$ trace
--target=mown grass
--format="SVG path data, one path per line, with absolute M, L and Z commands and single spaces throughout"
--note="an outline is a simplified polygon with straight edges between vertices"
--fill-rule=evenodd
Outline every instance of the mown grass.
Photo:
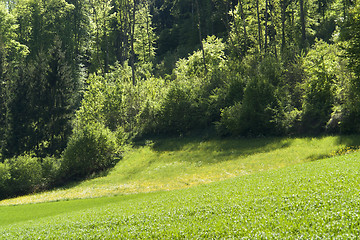
M 0 207 L 1 219 L 11 219 L 15 216 L 25 214 L 31 217 L 10 222 L 0 223 L 0 235 L 5 239 L 150 239 L 285 239 L 356 239 L 360 234 L 360 152 L 349 154 L 264 172 L 259 172 L 222 181 L 180 190 L 124 196 L 63 202 Z M 50 216 L 39 216 L 37 210 L 54 209 Z M 68 210 L 62 213 L 62 207 L 66 205 Z
M 102 177 L 92 179 L 60 189 L 43 193 L 1 201 L 0 205 L 5 205 L 64 200 L 82 198 L 90 198 L 123 194 L 159 191 L 179 189 L 212 182 L 263 171 L 271 170 L 320 159 L 327 157 L 346 148 L 346 146 L 352 146 L 360 144 L 357 136 L 340 137 L 336 136 L 317 138 L 268 138 L 246 139 L 215 139 L 203 140 L 196 138 L 180 138 L 153 140 L 130 150 L 125 154 L 125 158 L 118 163 L 116 167 Z

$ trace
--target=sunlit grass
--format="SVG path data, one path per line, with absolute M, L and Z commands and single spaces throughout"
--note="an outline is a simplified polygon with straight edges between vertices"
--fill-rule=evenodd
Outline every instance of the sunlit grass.
M 312 138 L 268 138 L 246 139 L 215 139 L 205 140 L 189 138 L 178 138 L 149 141 L 143 146 L 137 147 L 127 152 L 124 159 L 119 162 L 116 167 L 105 176 L 92 179 L 62 189 L 1 201 L 0 205 L 5 205 L 52 201 L 65 199 L 89 198 L 116 195 L 179 189 L 253 173 L 275 169 L 297 164 L 321 159 L 340 151 L 348 146 L 358 145 L 357 136 L 347 137 L 334 137 Z
M 360 234 L 360 212 L 359 208 L 360 196 L 360 153 L 353 153 L 317 161 L 314 161 L 274 170 L 259 172 L 213 183 L 180 190 L 93 199 L 77 200 L 48 203 L 0 207 L 0 235 L 5 239 L 357 239 Z

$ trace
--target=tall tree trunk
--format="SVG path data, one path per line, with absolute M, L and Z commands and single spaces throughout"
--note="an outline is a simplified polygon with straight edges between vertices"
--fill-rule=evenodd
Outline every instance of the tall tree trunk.
M 286 0 L 282 0 L 281 3 L 281 16 L 282 32 L 282 36 L 281 49 L 282 53 L 285 49 L 286 40 L 285 35 L 285 28 L 286 16 L 286 12 L 287 4 Z
M 301 50 L 305 50 L 306 48 L 306 37 L 305 20 L 304 4 L 304 0 L 299 0 L 300 10 L 300 14 L 301 30 L 301 47 L 300 45 Z
M 259 0 L 256 0 L 256 8 L 257 14 L 258 30 L 258 34 L 259 50 L 261 54 L 262 51 L 262 35 L 261 22 L 259 8 Z
M 264 49 L 265 53 L 267 53 L 268 41 L 268 19 L 269 15 L 268 10 L 268 0 L 265 0 L 265 42 Z
M 242 0 L 239 0 L 240 12 L 241 17 L 243 24 L 244 37 L 245 39 L 246 45 L 247 43 L 247 34 L 246 25 L 246 21 L 244 13 Z
M 104 64 L 104 72 L 107 73 L 109 69 L 109 44 L 108 35 L 107 22 L 107 18 L 105 10 L 104 12 L 103 21 L 104 30 L 103 28 L 104 34 L 105 49 Z
M 135 66 L 135 59 L 134 42 L 135 26 L 136 6 L 136 0 L 133 0 L 133 6 L 132 17 L 131 34 L 131 58 L 132 76 L 132 82 L 134 86 L 136 83 Z
M 202 51 L 203 61 L 205 73 L 207 74 L 207 69 L 206 64 L 205 53 L 203 44 L 202 40 L 201 23 L 200 12 L 198 0 L 196 0 L 197 14 L 198 18 L 198 22 L 199 38 L 200 42 Z
M 151 59 L 151 44 L 152 46 L 151 42 L 152 42 L 151 40 L 150 31 L 149 27 L 150 29 L 150 21 L 149 17 L 150 11 L 150 5 L 149 1 L 146 2 L 147 6 L 147 12 L 148 10 L 146 17 L 146 28 L 148 40 L 148 61 L 152 60 Z

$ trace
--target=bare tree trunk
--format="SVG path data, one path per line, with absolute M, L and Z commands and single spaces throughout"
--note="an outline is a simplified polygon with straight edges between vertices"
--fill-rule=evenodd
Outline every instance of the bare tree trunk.
M 131 34 L 131 58 L 132 76 L 132 82 L 134 86 L 136 84 L 135 67 L 135 60 L 134 43 L 135 26 L 135 22 L 136 6 L 136 0 L 133 0 L 133 6 L 132 17 Z
M 199 38 L 201 46 L 203 59 L 204 69 L 206 74 L 207 74 L 207 70 L 206 63 L 204 47 L 203 45 L 202 38 L 201 26 L 200 11 L 198 1 L 199 0 L 196 0 L 197 13 L 198 17 L 198 24 L 199 34 Z
M 123 38 L 124 49 L 124 53 L 123 57 L 125 62 L 128 58 L 129 60 L 129 40 L 131 33 L 131 8 L 130 1 L 132 0 L 126 0 L 125 7 L 124 18 L 123 22 L 124 27 L 123 34 L 124 40 Z
M 243 28 L 245 41 L 247 44 L 247 35 L 246 24 L 245 17 L 244 13 L 243 8 L 242 0 L 239 0 L 240 12 L 241 17 L 243 24 Z
M 150 4 L 148 0 L 147 2 L 147 12 L 148 10 L 146 17 L 146 28 L 148 40 L 148 61 L 152 60 L 151 59 L 151 43 L 150 28 L 149 30 L 150 26 L 150 21 L 149 17 L 150 11 Z
M 265 53 L 267 53 L 268 41 L 268 15 L 269 17 L 268 8 L 268 0 L 265 0 L 265 43 L 264 47 Z
M 103 21 L 104 31 L 103 29 L 104 33 L 105 48 L 104 65 L 104 71 L 106 74 L 109 70 L 109 47 L 108 34 L 107 23 L 106 16 L 106 12 L 104 11 Z
M 306 46 L 306 37 L 305 20 L 304 4 L 304 0 L 299 0 L 300 10 L 300 14 L 301 30 L 301 46 L 300 46 L 302 50 L 305 50 Z
M 262 51 L 262 34 L 261 23 L 259 9 L 259 0 L 256 0 L 256 9 L 257 13 L 258 29 L 258 34 L 259 50 L 261 54 Z
M 285 49 L 285 43 L 286 45 L 285 39 L 286 41 L 285 36 L 285 29 L 286 15 L 286 11 L 287 5 L 286 0 L 282 0 L 281 3 L 281 16 L 282 32 L 282 36 L 281 51 L 283 52 Z

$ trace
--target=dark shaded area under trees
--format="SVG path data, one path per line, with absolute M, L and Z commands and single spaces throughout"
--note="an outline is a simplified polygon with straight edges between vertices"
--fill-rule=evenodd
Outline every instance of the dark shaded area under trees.
M 47 188 L 85 177 L 114 165 L 121 156 L 122 147 L 136 138 L 146 138 L 161 135 L 181 135 L 201 130 L 216 129 L 216 135 L 223 136 L 315 135 L 326 133 L 360 133 L 360 4 L 354 0 L 221 0 L 183 0 L 179 1 L 161 0 L 0 0 L 0 197 L 7 197 Z

